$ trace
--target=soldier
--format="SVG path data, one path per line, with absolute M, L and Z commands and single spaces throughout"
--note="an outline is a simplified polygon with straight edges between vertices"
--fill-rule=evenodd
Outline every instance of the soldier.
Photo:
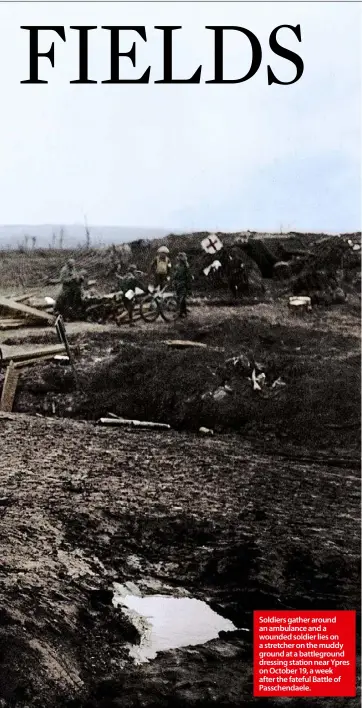
M 143 290 L 145 289 L 138 276 L 139 271 L 137 271 L 137 266 L 134 264 L 129 265 L 127 273 L 123 276 L 117 275 L 123 295 L 122 299 L 125 307 L 128 313 L 130 327 L 134 325 L 133 316 L 135 301 L 134 293 L 136 288 Z M 127 292 L 130 295 L 127 297 Z
M 179 317 L 182 318 L 186 317 L 188 313 L 187 308 L 187 297 L 191 291 L 191 284 L 192 278 L 187 258 L 186 253 L 180 252 L 177 257 L 177 260 L 172 280 L 175 288 L 179 311 Z
M 76 273 L 75 266 L 75 259 L 73 258 L 69 258 L 67 262 L 62 268 L 60 272 L 60 280 L 63 286 L 68 284 L 73 280 Z
M 61 313 L 65 315 L 69 314 L 73 316 L 82 310 L 82 284 L 84 277 L 75 270 L 75 260 L 71 257 L 62 268 L 60 274 L 60 281 L 62 285 L 62 290 L 58 299 L 56 307 Z
M 157 255 L 153 261 L 151 265 L 150 272 L 155 272 L 155 282 L 157 288 L 158 286 L 161 290 L 165 286 L 168 279 L 171 268 L 171 262 L 169 258 L 169 250 L 166 246 L 162 246 L 157 250 Z

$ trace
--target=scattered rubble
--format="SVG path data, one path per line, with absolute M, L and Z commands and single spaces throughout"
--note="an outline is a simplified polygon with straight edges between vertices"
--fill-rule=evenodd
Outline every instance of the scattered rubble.
M 213 430 L 202 426 L 203 427 L 200 427 L 198 432 L 203 435 L 207 435 L 211 436 L 214 435 L 214 431 Z
M 265 383 L 266 378 L 265 373 L 262 372 L 257 375 L 256 376 L 256 371 L 254 368 L 252 372 L 251 380 L 253 384 L 253 390 L 261 390 Z
M 54 325 L 54 316 L 39 309 L 34 308 L 16 300 L 0 296 L 0 329 L 16 329 L 20 327 Z
M 219 401 L 222 400 L 228 396 L 232 389 L 228 387 L 223 386 L 218 388 L 213 392 L 212 397 L 215 401 Z

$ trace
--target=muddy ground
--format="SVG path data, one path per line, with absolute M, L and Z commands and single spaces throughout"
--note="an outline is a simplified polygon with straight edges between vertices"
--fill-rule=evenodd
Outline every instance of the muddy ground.
M 75 348 L 75 363 L 78 379 L 77 386 L 70 368 L 52 362 L 33 368 L 21 377 L 15 402 L 15 410 L 25 413 L 51 414 L 85 420 L 97 420 L 110 412 L 123 417 L 169 423 L 175 429 L 197 432 L 202 425 L 219 433 L 237 431 L 258 445 L 298 444 L 331 451 L 337 446 L 359 453 L 360 345 L 359 299 L 350 300 L 345 305 L 331 309 L 317 308 L 303 318 L 289 313 L 284 297 L 276 301 L 241 307 L 192 307 L 189 321 L 171 325 L 160 322 L 153 325 L 138 324 L 134 329 L 90 326 L 73 324 L 67 326 L 70 341 Z M 21 344 L 57 343 L 55 331 L 12 334 L 4 339 L 3 352 L 8 354 Z M 251 379 L 253 368 L 266 374 L 265 385 L 261 391 L 254 391 Z M 181 349 L 168 345 L 175 340 L 192 340 L 204 346 Z
M 188 323 L 137 325 L 134 329 L 78 324 L 67 325 L 71 343 L 77 347 L 76 365 L 81 385 L 76 388 L 70 369 L 54 362 L 31 369 L 21 378 L 13 414 L 0 414 L 1 482 L 0 517 L 1 576 L 0 595 L 0 702 L 2 706 L 105 708 L 109 706 L 248 706 L 264 700 L 252 698 L 252 633 L 243 630 L 252 628 L 252 609 L 359 609 L 360 519 L 360 341 L 359 298 L 350 297 L 346 304 L 333 308 L 315 308 L 310 316 L 298 318 L 288 313 L 285 298 L 243 307 L 193 306 Z M 140 640 L 136 630 L 112 603 L 112 582 L 134 582 L 144 592 L 191 596 L 204 600 L 240 629 L 201 646 L 169 651 L 143 666 L 134 666 L 128 656 L 129 645 Z M 106 413 L 169 422 L 174 430 L 157 432 L 102 428 L 95 421 Z M 0 345 L 5 353 L 56 341 L 55 332 L 34 330 L 2 333 Z M 174 350 L 165 343 L 166 339 L 194 339 L 208 346 L 201 349 Z M 266 374 L 266 385 L 261 392 L 253 391 L 249 365 L 258 365 Z M 308 705 L 356 707 L 358 698 L 308 700 Z M 295 708 L 298 700 L 268 698 L 267 706 L 288 705 Z M 214 429 L 214 437 L 201 437 L 197 431 L 201 424 Z M 227 387 L 226 396 L 214 399 L 215 391 Z M 279 377 L 286 385 L 271 388 Z
M 354 457 L 312 462 L 301 457 L 254 452 L 253 445 L 231 435 L 207 440 L 183 433 L 118 432 L 81 422 L 2 414 L 0 419 L 2 504 L 1 519 L 2 571 L 1 596 L 1 695 L 8 706 L 81 706 L 218 705 L 252 705 L 252 654 L 251 633 L 232 633 L 201 647 L 168 652 L 143 667 L 134 667 L 127 659 L 126 643 L 137 641 L 136 633 L 120 612 L 111 607 L 111 582 L 136 582 L 146 592 L 178 593 L 178 588 L 206 601 L 240 628 L 251 628 L 253 609 L 312 608 L 355 609 L 358 601 L 359 551 L 359 464 Z M 357 705 L 357 700 L 324 701 L 322 705 Z

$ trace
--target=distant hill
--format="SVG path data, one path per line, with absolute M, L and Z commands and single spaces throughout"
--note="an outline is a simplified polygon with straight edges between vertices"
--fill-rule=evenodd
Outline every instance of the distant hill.
M 25 244 L 26 238 L 28 248 L 32 247 L 32 237 L 36 238 L 35 248 L 61 247 L 68 248 L 75 248 L 81 245 L 85 245 L 86 239 L 86 232 L 84 224 L 65 225 L 51 224 L 43 224 L 41 225 L 8 225 L 0 226 L 0 249 L 14 249 Z M 133 241 L 140 239 L 149 240 L 166 237 L 170 230 L 152 228 L 105 226 L 89 226 L 90 242 L 93 247 L 105 246 Z

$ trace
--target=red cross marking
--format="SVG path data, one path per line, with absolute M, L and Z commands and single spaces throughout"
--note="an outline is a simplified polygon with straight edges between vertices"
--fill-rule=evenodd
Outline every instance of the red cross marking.
M 209 237 L 208 242 L 209 240 L 209 245 L 213 247 L 214 248 L 216 248 L 218 241 L 213 241 L 211 237 Z

